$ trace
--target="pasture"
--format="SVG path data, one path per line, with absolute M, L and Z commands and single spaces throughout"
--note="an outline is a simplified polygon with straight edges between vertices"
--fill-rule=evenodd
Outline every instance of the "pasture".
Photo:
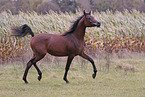
M 145 61 L 143 57 L 137 57 L 139 58 L 133 57 L 135 58 L 114 59 L 111 60 L 110 68 L 110 72 L 108 73 L 103 72 L 105 71 L 99 69 L 100 68 L 99 64 L 103 64 L 103 60 L 101 63 L 99 61 L 95 60 L 96 65 L 99 71 L 97 76 L 94 80 L 91 75 L 92 75 L 92 67 L 90 63 L 86 61 L 84 65 L 81 64 L 81 59 L 77 58 L 76 57 L 72 64 L 71 68 L 68 74 L 68 79 L 70 80 L 70 84 L 66 84 L 65 81 L 62 80 L 64 72 L 65 62 L 66 58 L 60 60 L 58 65 L 58 62 L 46 62 L 45 60 L 38 62 L 38 66 L 39 66 L 43 73 L 43 77 L 40 83 L 37 79 L 37 73 L 35 69 L 36 68 L 31 68 L 29 73 L 28 75 L 28 79 L 29 83 L 27 84 L 26 84 L 22 81 L 22 77 L 25 67 L 21 62 L 13 62 L 9 63 L 6 65 L 0 65 L 0 96 L 3 97 L 56 97 L 124 97 L 144 97 L 145 93 Z M 122 63 L 126 65 L 129 64 L 133 66 L 134 66 L 134 71 L 128 70 L 126 71 L 122 69 L 118 69 L 116 68 L 117 64 L 119 64 Z

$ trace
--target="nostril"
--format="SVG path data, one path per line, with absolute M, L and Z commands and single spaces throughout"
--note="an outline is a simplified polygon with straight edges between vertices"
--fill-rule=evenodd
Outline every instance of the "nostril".
M 97 25 L 101 25 L 101 22 L 98 22 Z

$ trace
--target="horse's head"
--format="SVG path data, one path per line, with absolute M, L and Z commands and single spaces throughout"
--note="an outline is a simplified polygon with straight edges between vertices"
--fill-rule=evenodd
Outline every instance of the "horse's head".
M 94 26 L 100 27 L 101 23 L 102 22 L 97 21 L 92 15 L 91 17 L 91 11 L 88 13 L 87 14 L 84 10 L 84 15 L 85 19 L 84 17 L 84 23 L 86 27 L 96 27 Z

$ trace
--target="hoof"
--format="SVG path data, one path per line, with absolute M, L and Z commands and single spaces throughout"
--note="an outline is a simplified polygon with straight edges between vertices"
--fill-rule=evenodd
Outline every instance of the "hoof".
M 66 79 L 65 78 L 63 79 L 67 84 L 71 83 Z
M 43 76 L 38 76 L 38 80 L 40 81 L 42 77 Z
M 69 84 L 70 83 L 67 79 L 66 83 Z
M 41 72 L 37 73 L 39 74 L 38 79 L 40 81 L 42 77 L 42 73 Z
M 25 84 L 28 84 L 28 81 L 25 81 Z
M 38 77 L 39 82 L 40 81 L 42 77 L 42 72 L 41 71 L 37 74 L 39 74 Z
M 92 74 L 93 79 L 95 79 L 96 75 L 97 74 Z
M 28 85 L 28 81 L 25 79 L 23 79 L 26 85 L 27 83 Z

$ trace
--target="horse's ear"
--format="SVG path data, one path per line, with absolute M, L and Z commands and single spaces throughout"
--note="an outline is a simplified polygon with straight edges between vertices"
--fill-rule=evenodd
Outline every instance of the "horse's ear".
M 86 16 L 86 14 L 85 10 L 83 11 L 85 16 Z
M 91 11 L 90 10 L 89 15 L 91 15 Z

